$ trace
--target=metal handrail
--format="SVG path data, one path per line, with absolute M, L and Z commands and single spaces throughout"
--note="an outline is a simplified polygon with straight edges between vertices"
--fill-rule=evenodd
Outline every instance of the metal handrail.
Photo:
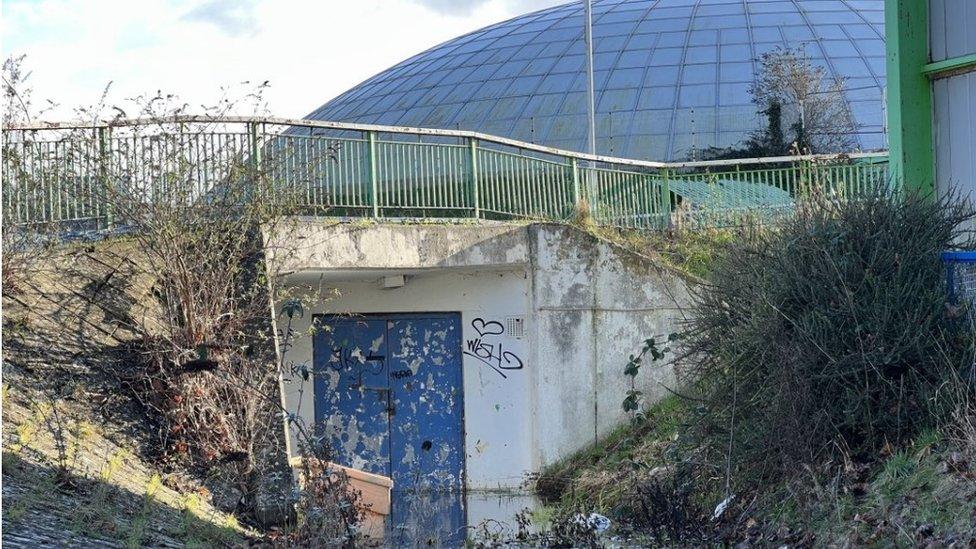
M 530 218 L 569 219 L 584 201 L 597 224 L 658 229 L 689 218 L 712 224 L 748 212 L 775 215 L 791 210 L 796 199 L 812 191 L 839 200 L 855 199 L 880 184 L 888 184 L 886 152 L 768 157 L 688 162 L 656 162 L 569 151 L 476 132 L 251 116 L 182 116 L 79 122 L 46 122 L 4 125 L 4 162 L 3 201 L 5 222 L 55 224 L 115 226 L 112 201 L 107 191 L 119 185 L 148 200 L 178 200 L 205 196 L 227 179 L 227 167 L 236 164 L 262 168 L 253 173 L 302 195 L 296 206 L 325 215 L 348 217 L 470 217 L 490 219 Z M 34 134 L 45 131 L 64 132 L 51 138 Z M 387 135 L 419 137 L 405 140 Z
M 853 160 L 860 159 L 887 159 L 888 151 L 817 154 L 696 161 L 667 162 L 632 159 L 602 155 L 594 155 L 536 144 L 474 131 L 368 124 L 257 116 L 226 116 L 216 117 L 196 115 L 180 115 L 170 117 L 121 119 L 94 121 L 40 122 L 21 124 L 6 124 L 1 127 L 3 131 L 17 130 L 22 131 L 101 129 L 170 124 L 261 124 L 279 126 L 316 128 L 348 131 L 386 133 L 473 139 L 529 151 L 593 162 L 659 169 L 703 168 L 748 165 L 780 164 L 788 162 Z

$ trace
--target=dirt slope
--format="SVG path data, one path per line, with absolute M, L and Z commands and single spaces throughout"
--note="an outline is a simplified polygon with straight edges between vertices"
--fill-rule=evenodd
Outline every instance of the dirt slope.
M 114 258 L 106 263 L 105 255 L 94 253 L 99 246 L 126 246 L 120 243 L 75 245 L 51 251 L 39 269 L 33 269 L 12 288 L 5 288 L 3 307 L 3 544 L 11 546 L 217 546 L 239 543 L 253 533 L 239 525 L 233 515 L 216 510 L 206 489 L 179 470 L 161 471 L 152 460 L 152 427 L 122 384 L 133 337 L 118 322 L 127 315 L 152 314 L 147 305 L 151 281 L 134 276 L 125 253 L 109 254 Z

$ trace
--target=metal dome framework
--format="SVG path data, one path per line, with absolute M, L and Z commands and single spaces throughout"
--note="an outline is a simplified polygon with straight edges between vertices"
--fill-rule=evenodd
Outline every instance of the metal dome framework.
M 597 154 L 666 161 L 693 158 L 701 148 L 734 146 L 763 123 L 749 93 L 762 54 L 780 47 L 803 48 L 812 63 L 825 68 L 830 76 L 843 79 L 847 103 L 854 122 L 858 147 L 864 150 L 884 148 L 883 96 L 885 83 L 884 0 L 596 0 L 593 7 L 594 60 L 597 119 Z M 315 110 L 307 118 L 362 123 L 470 130 L 576 151 L 586 150 L 586 113 L 582 3 L 574 2 L 511 19 L 448 41 L 385 70 Z

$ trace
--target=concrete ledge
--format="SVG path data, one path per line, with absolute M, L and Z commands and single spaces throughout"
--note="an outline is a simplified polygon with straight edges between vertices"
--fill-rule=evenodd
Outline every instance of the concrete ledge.
M 317 220 L 296 219 L 289 220 L 277 227 L 274 234 L 265 233 L 270 260 L 281 262 L 281 271 L 287 273 L 320 270 L 360 270 L 452 268 L 486 268 L 525 265 L 529 260 L 528 234 L 525 225 L 503 224 L 465 224 L 343 223 Z

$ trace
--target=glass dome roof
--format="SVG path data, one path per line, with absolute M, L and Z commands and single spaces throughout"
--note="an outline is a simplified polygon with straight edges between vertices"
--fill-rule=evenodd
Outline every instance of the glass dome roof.
M 598 154 L 667 161 L 694 158 L 702 148 L 731 146 L 741 143 L 750 132 L 764 123 L 748 91 L 762 54 L 778 47 L 804 48 L 811 62 L 844 79 L 845 96 L 853 119 L 858 147 L 866 150 L 884 148 L 883 93 L 885 85 L 884 0 L 595 0 L 593 5 Z M 586 90 L 582 2 L 574 2 L 511 19 L 445 42 L 370 78 L 317 109 L 308 117 L 323 120 L 471 130 L 577 151 L 586 151 Z

